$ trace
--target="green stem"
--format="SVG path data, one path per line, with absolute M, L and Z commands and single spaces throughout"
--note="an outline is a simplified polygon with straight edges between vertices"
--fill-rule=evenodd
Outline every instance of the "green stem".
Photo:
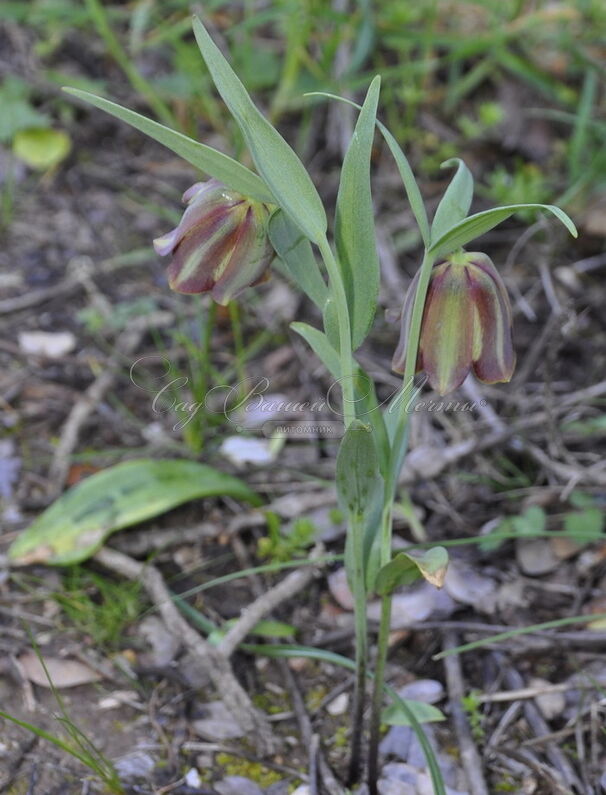
M 240 307 L 237 301 L 233 300 L 228 303 L 228 309 L 230 321 L 234 344 L 235 362 L 236 373 L 240 383 L 239 390 L 241 396 L 245 394 L 247 377 L 245 359 L 245 350 L 240 312 Z
M 355 416 L 353 370 L 353 358 L 351 338 L 351 330 L 348 303 L 340 270 L 327 239 L 318 245 L 328 273 L 333 297 L 336 305 L 339 328 L 341 375 L 341 385 L 343 396 L 343 408 L 345 425 L 347 428 Z
M 361 763 L 361 751 L 366 688 L 367 668 L 368 632 L 366 612 L 367 593 L 365 579 L 364 552 L 364 526 L 363 517 L 359 515 L 351 515 L 349 528 L 351 535 L 353 564 L 351 576 L 354 600 L 356 665 L 355 685 L 352 718 L 351 754 L 348 776 L 348 783 L 350 787 L 359 781 Z
M 414 302 L 407 344 L 405 370 L 403 380 L 403 392 L 399 401 L 399 415 L 391 449 L 391 457 L 389 469 L 389 480 L 386 484 L 381 526 L 380 553 L 380 567 L 384 566 L 391 561 L 392 537 L 392 512 L 396 491 L 403 446 L 406 440 L 406 434 L 409 415 L 407 411 L 414 387 L 414 379 L 424 305 L 434 259 L 426 250 L 424 256 Z M 368 773 L 368 783 L 370 795 L 377 795 L 378 763 L 378 751 L 384 688 L 385 670 L 391 621 L 391 595 L 386 595 L 382 599 L 372 704 L 370 731 Z
M 368 779 L 369 795 L 378 795 L 377 783 L 379 777 L 378 760 L 378 750 L 380 738 L 381 716 L 384 692 L 385 669 L 390 628 L 391 606 L 391 595 L 382 597 L 379 633 L 377 644 L 377 656 L 375 664 L 375 676 L 373 685 L 371 718 L 369 742 L 368 773 Z

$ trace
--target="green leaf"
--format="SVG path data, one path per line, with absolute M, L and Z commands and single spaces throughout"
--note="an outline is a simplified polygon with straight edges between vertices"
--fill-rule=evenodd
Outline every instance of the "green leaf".
M 325 239 L 327 226 L 326 214 L 319 196 L 305 168 L 293 150 L 254 105 L 243 85 L 198 18 L 194 17 L 193 26 L 197 43 L 219 93 L 241 129 L 257 169 L 270 189 L 277 202 L 309 239 L 317 244 Z
M 378 595 L 383 596 L 390 594 L 398 587 L 410 584 L 421 576 L 437 587 L 442 587 L 446 573 L 449 559 L 447 551 L 444 547 L 438 546 L 425 550 L 401 552 L 379 571 L 376 579 L 375 590 Z
M 407 726 L 411 725 L 410 711 L 419 723 L 436 722 L 445 720 L 445 717 L 440 710 L 432 705 L 423 702 L 405 699 L 389 704 L 383 711 L 382 716 L 382 722 L 394 726 Z M 403 701 L 405 707 L 401 706 Z
M 436 257 L 445 255 L 465 245 L 472 240 L 486 233 L 518 211 L 529 209 L 546 210 L 554 214 L 575 238 L 578 234 L 575 225 L 566 213 L 554 205 L 534 204 L 516 204 L 492 209 L 475 214 L 458 223 L 431 245 L 429 252 Z
M 583 542 L 587 543 L 593 540 L 598 540 L 602 535 L 604 529 L 605 517 L 603 512 L 598 508 L 586 508 L 588 509 L 567 513 L 564 519 L 564 526 L 567 532 L 573 537 L 579 537 Z
M 364 340 L 374 319 L 379 291 L 380 269 L 375 242 L 375 234 L 370 179 L 370 164 L 380 86 L 380 77 L 376 76 L 370 85 L 342 166 L 335 216 L 335 240 L 350 311 L 353 351 L 357 349 Z
M 380 483 L 380 479 L 377 456 L 374 438 L 371 427 L 356 419 L 349 426 L 340 444 L 336 465 L 336 481 L 337 491 L 342 508 L 351 514 L 360 517 L 364 515 L 370 507 L 374 495 Z
M 356 416 L 362 420 L 372 425 L 379 459 L 379 465 L 382 475 L 386 477 L 389 464 L 390 452 L 390 443 L 385 423 L 384 416 L 378 401 L 373 380 L 359 365 L 354 374 L 354 396 L 356 403 Z
M 522 536 L 534 536 L 544 531 L 546 526 L 546 515 L 544 510 L 539 506 L 529 506 L 522 515 L 511 517 L 511 523 L 516 533 Z
M 308 239 L 302 233 L 298 228 L 281 209 L 271 215 L 268 227 L 269 238 L 274 249 L 285 272 L 306 295 L 322 310 L 327 298 L 328 288 L 322 276 Z
M 291 322 L 290 327 L 306 341 L 327 369 L 335 379 L 341 378 L 341 369 L 339 355 L 331 345 L 327 337 L 322 331 L 302 322 Z
M 417 222 L 425 246 L 429 247 L 430 237 L 430 228 L 424 203 L 420 191 L 409 162 L 395 138 L 385 126 L 378 119 L 376 124 L 384 138 L 396 163 L 399 172 L 413 213 Z M 361 109 L 360 105 L 346 98 L 326 92 L 308 92 L 305 96 L 320 96 L 337 100 Z
M 294 626 L 277 620 L 269 619 L 259 621 L 249 633 L 258 636 L 272 638 L 291 638 L 295 636 L 296 630 Z
M 148 118 L 97 95 L 79 89 L 64 87 L 65 92 L 91 104 L 96 107 L 125 122 L 162 144 L 197 168 L 220 181 L 230 188 L 248 197 L 267 203 L 275 203 L 275 199 L 260 177 L 235 160 L 220 152 Z
M 457 171 L 447 188 L 437 208 L 431 228 L 431 240 L 438 240 L 450 229 L 455 225 L 466 218 L 473 198 L 473 177 L 463 160 L 459 158 L 452 158 L 441 164 L 442 168 L 458 165 Z
M 257 505 L 261 502 L 259 497 L 241 480 L 205 465 L 186 460 L 155 460 L 141 459 L 122 463 L 90 476 L 63 494 L 17 537 L 9 549 L 9 558 L 14 564 L 23 565 L 40 562 L 55 565 L 70 565 L 84 561 L 101 547 L 107 537 L 119 529 L 133 525 L 163 513 L 185 502 L 199 498 L 225 495 Z
M 46 170 L 60 163 L 69 154 L 71 147 L 71 140 L 68 134 L 64 131 L 47 128 L 25 129 L 16 133 L 13 142 L 13 153 L 33 169 Z

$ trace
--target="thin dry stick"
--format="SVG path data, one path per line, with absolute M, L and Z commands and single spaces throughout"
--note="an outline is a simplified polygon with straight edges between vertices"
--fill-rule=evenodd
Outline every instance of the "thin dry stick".
M 562 775 L 567 785 L 579 792 L 583 791 L 582 784 L 564 752 L 554 743 L 548 743 L 546 747 L 546 754 L 552 764 Z M 531 728 L 537 736 L 547 735 L 550 731 L 548 725 L 533 702 L 527 701 L 524 705 L 524 715 Z M 517 690 L 522 689 L 525 685 L 524 680 L 517 670 L 509 666 L 505 670 L 505 680 L 508 687 Z M 501 659 L 501 655 L 497 656 Z
M 488 795 L 488 790 L 483 775 L 481 759 L 473 738 L 467 717 L 462 706 L 462 700 L 464 696 L 464 688 L 463 677 L 460 659 L 458 655 L 452 655 L 444 658 L 444 664 L 448 689 L 451 711 L 460 748 L 462 765 L 465 771 L 470 789 L 472 795 Z M 456 634 L 451 630 L 446 630 L 444 634 L 444 649 L 455 648 L 458 644 Z
M 316 574 L 314 567 L 305 567 L 296 570 L 283 579 L 278 585 L 263 594 L 250 605 L 242 610 L 241 616 L 237 622 L 227 633 L 220 642 L 217 647 L 220 653 L 226 658 L 230 656 L 258 622 L 266 615 L 272 611 L 280 604 L 305 588 Z M 322 547 L 318 544 L 311 553 L 311 559 L 318 557 L 322 551 Z
M 245 732 L 255 741 L 259 753 L 268 754 L 274 751 L 274 743 L 270 726 L 264 715 L 255 709 L 249 697 L 234 675 L 228 660 L 216 647 L 206 641 L 187 623 L 178 610 L 160 572 L 154 566 L 142 564 L 123 554 L 109 548 L 103 548 L 96 553 L 94 559 L 106 567 L 132 580 L 140 580 L 153 603 L 158 609 L 168 631 L 180 640 L 195 658 L 204 673 L 208 676 L 227 707 Z

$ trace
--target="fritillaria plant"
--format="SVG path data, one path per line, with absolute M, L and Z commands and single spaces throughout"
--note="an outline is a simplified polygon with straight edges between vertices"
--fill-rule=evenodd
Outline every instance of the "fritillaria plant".
M 345 432 L 337 458 L 336 479 L 338 495 L 349 524 L 344 561 L 355 601 L 356 657 L 349 785 L 361 779 L 366 689 L 369 678 L 373 678 L 367 765 L 370 794 L 377 793 L 379 732 L 381 721 L 412 724 L 425 751 L 436 794 L 445 792 L 441 774 L 419 722 L 442 718 L 436 708 L 401 699 L 386 684 L 384 678 L 393 590 L 421 576 L 440 587 L 449 558 L 442 547 L 392 556 L 392 512 L 400 471 L 406 451 L 415 372 L 425 369 L 430 385 L 443 395 L 459 386 L 470 371 L 486 383 L 510 381 L 515 362 L 511 333 L 511 311 L 505 287 L 494 265 L 485 254 L 465 252 L 462 248 L 520 210 L 548 210 L 576 237 L 575 225 L 563 211 L 553 205 L 525 204 L 505 206 L 469 215 L 473 191 L 472 174 L 459 158 L 442 165 L 457 168 L 430 223 L 412 170 L 398 143 L 376 116 L 380 86 L 378 75 L 369 85 L 342 168 L 334 216 L 334 237 L 329 241 L 326 211 L 311 178 L 294 151 L 255 106 L 238 78 L 197 17 L 192 28 L 217 90 L 239 126 L 257 173 L 222 153 L 110 101 L 81 90 L 65 89 L 71 94 L 115 116 L 157 140 L 212 179 L 192 186 L 183 197 L 188 206 L 177 229 L 153 241 L 159 255 L 171 255 L 169 282 L 172 289 L 187 293 L 209 292 L 218 303 L 225 303 L 265 278 L 273 253 L 290 280 L 320 309 L 322 329 L 300 322 L 292 323 L 341 386 Z M 402 387 L 386 408 L 380 408 L 372 381 L 353 355 L 370 332 L 377 307 L 380 275 L 375 239 L 370 172 L 371 151 L 376 130 L 380 131 L 396 163 L 423 242 L 423 258 L 403 303 L 401 336 L 393 358 L 394 369 L 403 375 Z M 382 606 L 374 671 L 368 671 L 366 607 L 370 594 L 379 594 Z

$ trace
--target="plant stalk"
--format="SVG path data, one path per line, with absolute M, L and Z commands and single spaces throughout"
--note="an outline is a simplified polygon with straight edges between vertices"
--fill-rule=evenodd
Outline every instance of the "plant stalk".
M 364 524 L 362 514 L 351 515 L 349 529 L 352 546 L 353 570 L 350 574 L 352 582 L 354 601 L 356 665 L 354 695 L 352 714 L 351 754 L 348 775 L 348 785 L 352 786 L 359 781 L 361 766 L 361 753 L 363 730 L 363 721 L 366 698 L 366 689 L 368 642 L 368 632 L 366 612 L 367 595 L 365 579 L 364 552 Z
M 399 415 L 392 445 L 389 472 L 389 481 L 385 485 L 385 500 L 382 514 L 380 548 L 380 566 L 384 566 L 391 561 L 392 535 L 392 512 L 397 486 L 401 448 L 406 442 L 406 434 L 409 417 L 408 408 L 414 387 L 414 380 L 423 312 L 434 257 L 426 250 L 423 258 L 418 286 L 414 302 L 407 344 L 405 370 L 403 378 L 404 393 L 399 404 Z M 384 595 L 382 600 L 372 701 L 368 764 L 368 777 L 369 795 L 377 795 L 378 765 L 378 753 L 385 674 L 391 618 L 391 595 Z

